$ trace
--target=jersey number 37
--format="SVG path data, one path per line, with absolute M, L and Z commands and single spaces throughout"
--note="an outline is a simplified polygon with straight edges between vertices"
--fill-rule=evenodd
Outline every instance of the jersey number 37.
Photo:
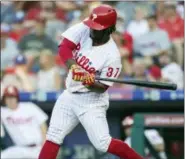
M 117 77 L 117 76 L 119 72 L 120 68 L 115 68 L 109 67 L 108 70 L 107 75 L 106 73 L 107 77 Z

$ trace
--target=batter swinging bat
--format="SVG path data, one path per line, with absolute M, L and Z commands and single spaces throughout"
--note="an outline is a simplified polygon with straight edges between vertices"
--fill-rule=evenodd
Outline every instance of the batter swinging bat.
M 111 79 L 96 77 L 96 80 L 108 81 L 117 83 L 121 83 L 125 84 L 134 85 L 142 87 L 146 87 L 160 89 L 172 90 L 176 90 L 177 89 L 177 85 L 172 83 L 171 84 L 169 83 L 153 82 L 148 81 L 134 80 L 129 80 L 115 79 Z

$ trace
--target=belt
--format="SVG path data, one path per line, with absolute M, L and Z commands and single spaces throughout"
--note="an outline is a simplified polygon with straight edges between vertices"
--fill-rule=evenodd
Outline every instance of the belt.
M 78 92 L 71 92 L 74 94 L 82 94 L 89 93 L 91 91 L 85 92 L 80 92 L 76 91 Z
M 36 147 L 36 144 L 29 144 L 31 145 L 27 145 L 27 147 Z

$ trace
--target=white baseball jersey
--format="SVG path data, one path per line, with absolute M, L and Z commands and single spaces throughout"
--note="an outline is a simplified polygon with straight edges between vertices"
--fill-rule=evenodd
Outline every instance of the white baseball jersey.
M 109 130 L 106 117 L 106 112 L 108 108 L 109 104 L 109 100 L 108 91 L 102 93 L 90 92 L 87 88 L 83 86 L 81 82 L 77 82 L 72 79 L 72 74 L 70 70 L 68 76 L 66 80 L 66 90 L 60 95 L 56 102 L 53 110 L 49 128 L 47 134 L 47 140 L 51 141 L 58 144 L 61 144 L 66 135 L 72 131 L 80 122 L 83 126 L 86 131 L 89 138 L 93 145 L 100 151 L 106 152 L 108 148 L 111 141 L 111 137 L 109 133 Z M 90 37 L 90 29 L 84 23 L 78 23 L 67 30 L 61 35 L 76 44 L 77 46 L 76 50 L 73 53 L 73 57 L 78 65 L 82 67 L 85 71 L 90 72 L 96 73 L 98 76 L 106 78 L 116 78 L 119 76 L 121 69 L 121 61 L 120 54 L 116 45 L 111 37 L 108 42 L 102 45 L 96 46 L 92 46 L 92 40 Z M 114 84 L 111 82 L 100 82 L 111 87 Z M 81 93 L 74 93 L 79 92 Z
M 77 49 L 73 52 L 73 56 L 79 66 L 81 66 L 85 71 L 90 72 L 94 72 L 101 77 L 108 78 L 116 78 L 119 76 L 121 69 L 121 63 L 119 50 L 118 50 L 116 45 L 112 38 L 105 44 L 98 46 L 92 46 L 92 40 L 90 37 L 90 31 L 89 27 L 82 23 L 79 23 L 70 28 L 61 35 L 71 41 L 77 45 Z M 85 92 L 90 91 L 85 87 L 83 86 L 81 82 L 77 82 L 72 79 L 72 75 L 70 70 L 66 81 L 66 86 L 68 91 L 71 92 Z M 109 86 L 112 86 L 113 82 L 105 82 L 101 81 L 101 83 L 103 83 Z
M 43 140 L 40 127 L 48 118 L 46 114 L 36 105 L 34 103 L 28 102 L 20 102 L 18 105 L 17 109 L 13 110 L 7 107 L 1 107 L 1 119 L 4 126 L 15 144 L 21 146 L 35 144 L 40 145 L 43 141 L 41 140 Z

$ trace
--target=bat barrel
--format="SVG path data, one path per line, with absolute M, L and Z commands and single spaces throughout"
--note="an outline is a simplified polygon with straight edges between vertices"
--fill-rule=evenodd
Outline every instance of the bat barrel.
M 177 85 L 172 83 L 168 83 L 154 82 L 147 81 L 135 80 L 128 80 L 116 79 L 112 79 L 104 78 L 96 77 L 96 80 L 108 81 L 110 82 L 121 83 L 125 84 L 134 85 L 142 87 L 154 88 L 159 89 L 174 90 L 178 89 L 177 88 Z

